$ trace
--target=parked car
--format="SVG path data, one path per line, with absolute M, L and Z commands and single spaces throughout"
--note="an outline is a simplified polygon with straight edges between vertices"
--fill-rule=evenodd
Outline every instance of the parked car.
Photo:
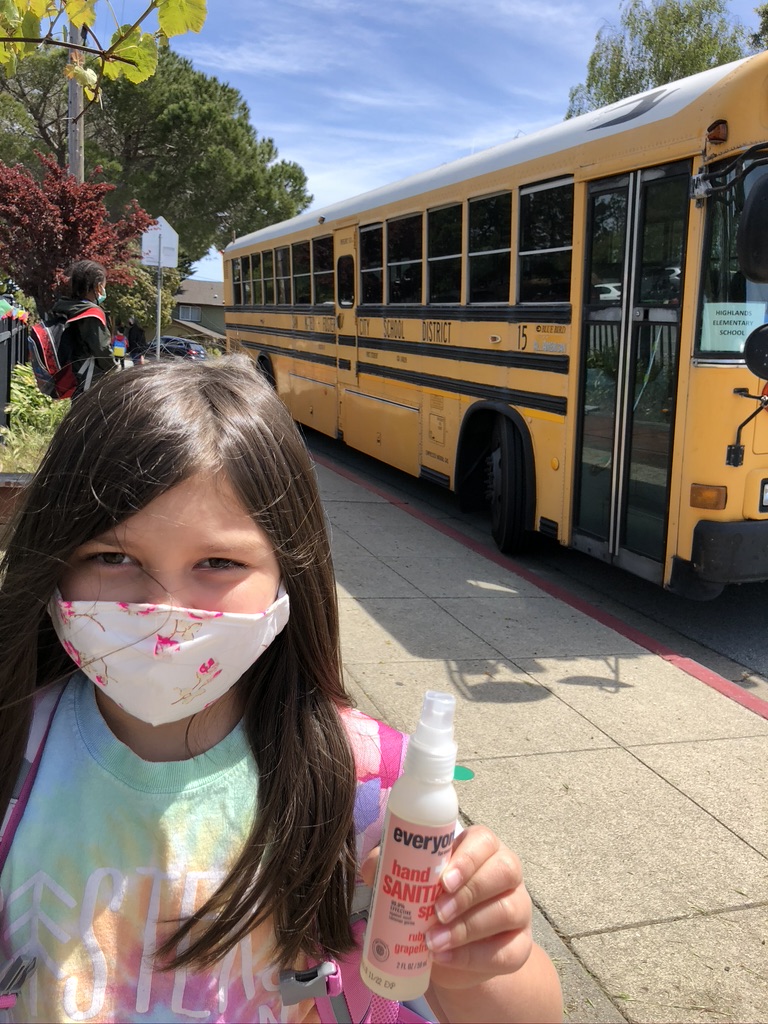
M 202 345 L 188 339 L 174 336 L 160 336 L 160 358 L 168 360 L 184 359 L 191 360 L 206 359 L 206 351 Z M 145 353 L 145 357 L 151 357 L 155 355 L 156 349 L 156 342 L 152 341 Z

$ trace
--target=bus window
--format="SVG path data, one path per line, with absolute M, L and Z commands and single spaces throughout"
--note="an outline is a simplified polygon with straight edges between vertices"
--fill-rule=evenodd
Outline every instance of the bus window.
M 292 247 L 293 295 L 295 304 L 309 304 L 311 300 L 310 251 L 309 241 L 300 243 L 295 243 Z
M 322 238 L 314 239 L 312 243 L 313 276 L 314 284 L 314 304 L 334 304 L 333 255 L 333 239 L 331 235 Z
M 427 266 L 428 278 L 427 291 L 429 303 L 459 303 L 461 299 L 461 284 L 463 211 L 460 203 L 452 206 L 430 211 L 427 215 Z
M 253 304 L 260 305 L 264 304 L 261 254 L 257 253 L 252 255 L 251 259 L 252 267 L 253 297 Z
M 680 301 L 681 269 L 684 250 L 686 221 L 685 214 L 686 207 L 685 198 L 690 185 L 687 176 L 678 176 L 657 182 L 647 195 L 642 228 L 641 252 L 642 260 L 639 285 L 638 303 L 643 304 L 679 306 Z
M 272 306 L 275 302 L 274 271 L 274 258 L 272 250 L 263 253 L 263 276 L 264 298 L 264 303 Z
M 511 198 L 511 193 L 503 193 L 482 199 L 471 200 L 469 204 L 469 303 L 509 302 L 510 280 Z
M 242 295 L 243 305 L 251 305 L 251 263 L 250 256 L 245 256 L 241 258 L 241 273 Z
M 745 197 L 758 177 L 768 174 L 768 168 L 756 167 L 751 169 L 743 181 L 735 182 L 731 175 L 732 187 L 723 191 L 714 193 L 708 198 L 707 227 L 702 278 L 700 320 L 697 354 L 705 358 L 741 358 L 745 340 L 753 329 L 768 319 L 768 285 L 746 280 L 739 267 L 736 249 L 737 229 Z
M 275 268 L 276 302 L 280 305 L 284 305 L 291 304 L 290 248 L 286 246 L 275 250 Z
M 354 259 L 350 254 L 339 258 L 337 266 L 338 305 L 344 307 L 350 307 L 354 305 Z
M 387 259 L 388 281 L 388 302 L 400 304 L 417 304 L 422 302 L 422 214 L 387 221 Z
M 520 302 L 568 302 L 570 297 L 573 215 L 573 184 L 549 183 L 520 191 L 520 207 L 518 293 Z
M 236 305 L 242 305 L 241 273 L 240 258 L 235 258 L 232 262 L 233 286 L 233 303 Z
M 360 229 L 361 298 L 362 304 L 383 304 L 383 230 L 381 224 L 367 226 Z

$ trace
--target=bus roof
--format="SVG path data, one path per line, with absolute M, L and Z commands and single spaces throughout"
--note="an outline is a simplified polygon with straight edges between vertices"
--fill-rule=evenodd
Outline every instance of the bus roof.
M 739 67 L 761 56 L 757 55 L 714 68 L 565 121 L 546 129 L 496 146 L 325 207 L 304 212 L 295 217 L 242 236 L 228 245 L 223 252 L 233 255 L 239 250 L 317 225 L 322 216 L 324 229 L 332 229 L 336 221 L 446 186 L 578 146 L 594 140 L 660 121 L 675 115 Z

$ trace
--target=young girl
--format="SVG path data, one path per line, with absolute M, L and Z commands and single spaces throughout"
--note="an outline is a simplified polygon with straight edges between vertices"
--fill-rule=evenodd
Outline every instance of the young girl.
M 371 875 L 388 789 L 402 762 L 402 736 L 352 710 L 342 682 L 335 584 L 323 513 L 308 454 L 282 403 L 248 359 L 224 358 L 209 364 L 158 364 L 106 377 L 71 408 L 27 492 L 6 547 L 0 593 L 0 821 L 19 773 L 36 695 L 65 681 L 36 780 L 0 879 L 0 961 L 31 952 L 39 962 L 10 1017 L 22 1021 L 318 1021 L 314 1000 L 283 1006 L 277 973 L 351 949 L 350 910 Z M 560 1020 L 561 1006 L 558 978 L 548 958 L 531 940 L 531 907 L 517 859 L 490 831 L 473 825 L 456 840 L 429 940 L 435 958 L 428 1000 L 439 1019 L 451 1021 Z

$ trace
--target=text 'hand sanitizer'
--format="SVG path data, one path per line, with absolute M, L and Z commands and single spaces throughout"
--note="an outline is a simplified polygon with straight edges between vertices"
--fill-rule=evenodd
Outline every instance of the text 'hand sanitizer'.
M 425 940 L 425 930 L 434 920 L 436 900 L 441 891 L 440 876 L 450 856 L 458 813 L 458 800 L 453 784 L 457 748 L 453 738 L 455 699 L 452 695 L 428 691 L 425 696 L 419 723 L 409 742 L 402 776 L 392 786 L 388 802 L 370 917 L 364 943 L 361 972 L 365 984 L 375 993 L 395 1001 L 414 999 L 424 994 L 429 984 L 431 959 Z

